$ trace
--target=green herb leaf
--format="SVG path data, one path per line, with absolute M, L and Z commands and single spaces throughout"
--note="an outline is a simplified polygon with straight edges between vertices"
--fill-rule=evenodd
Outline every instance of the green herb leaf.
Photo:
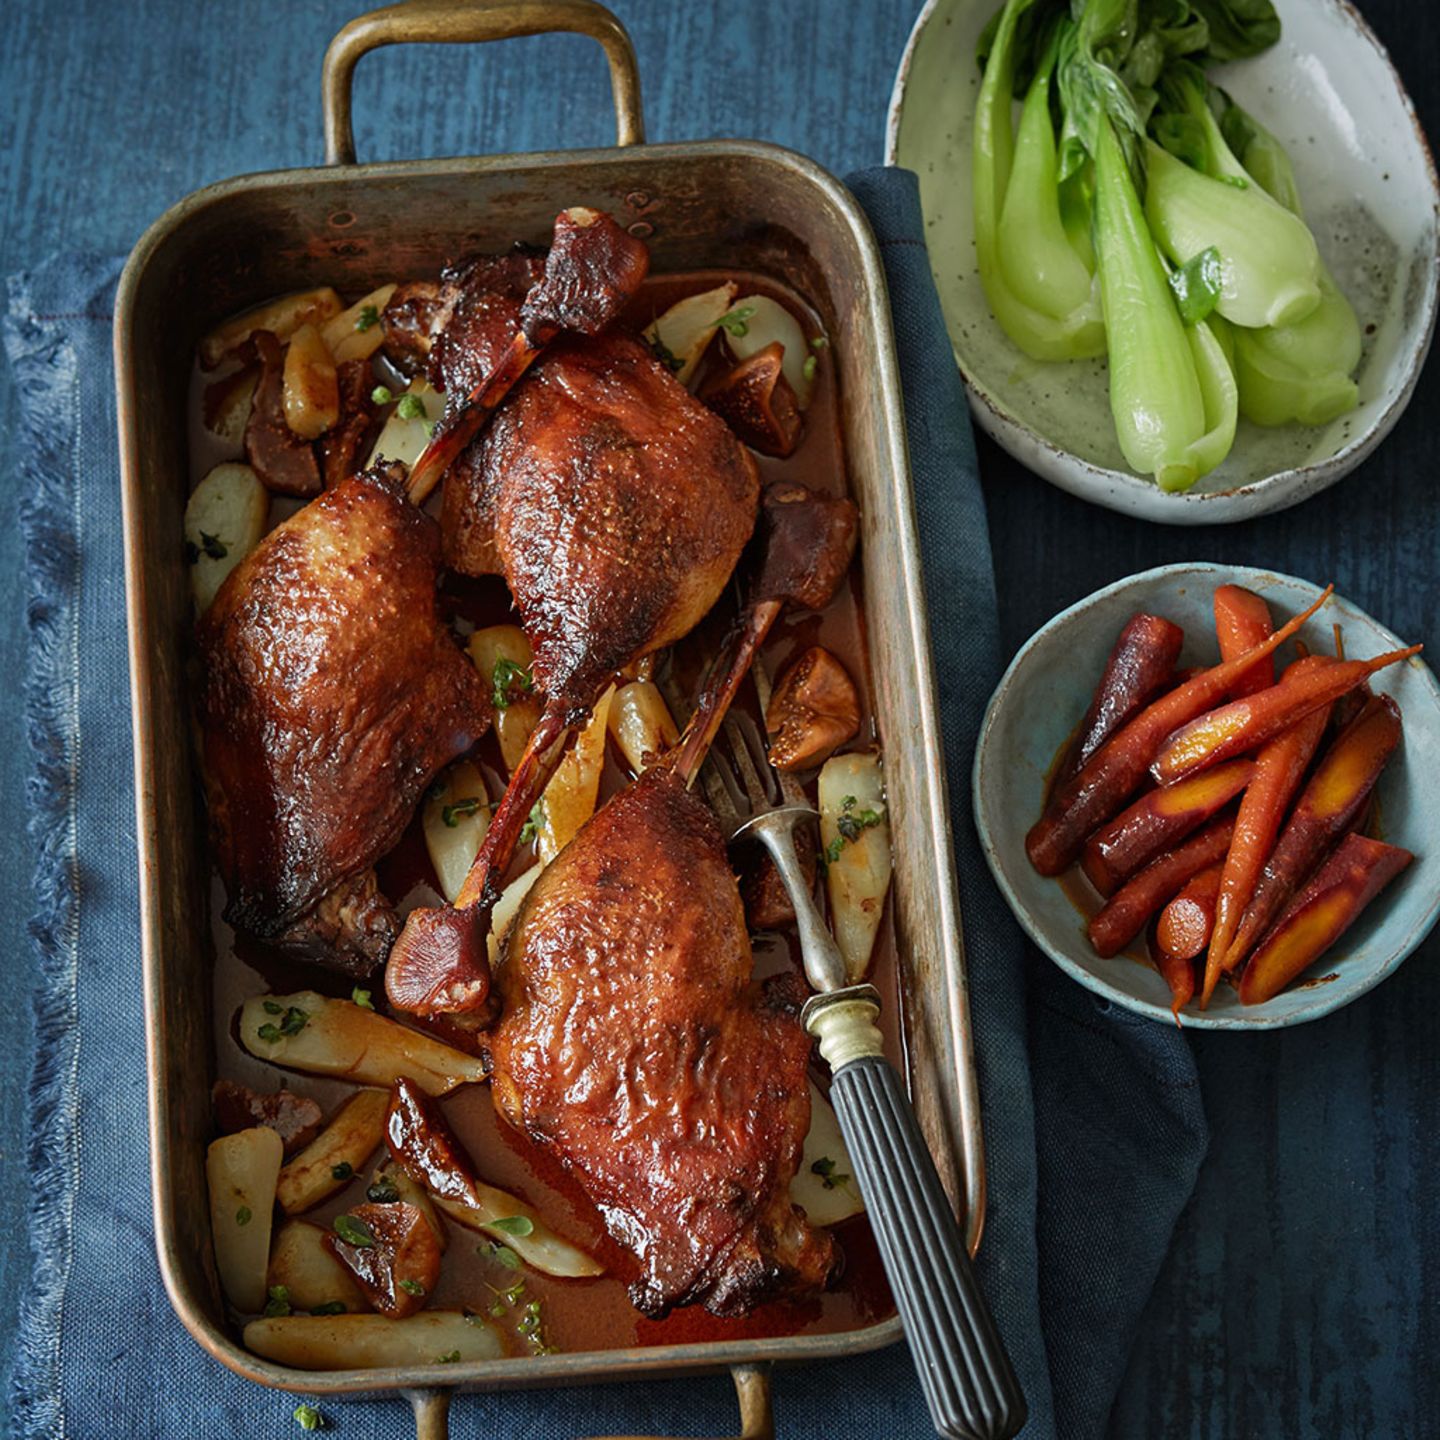
M 423 1296 L 426 1292 L 424 1285 L 416 1279 L 405 1278 L 398 1281 L 399 1287 L 407 1293 L 414 1296 Z
M 531 843 L 536 837 L 544 822 L 543 799 L 535 805 L 520 832 L 517 843 L 524 844 Z
M 267 1023 L 258 1027 L 257 1036 L 268 1043 L 277 1043 L 282 1038 L 278 1027 L 272 1023 Z
M 308 1013 L 297 1007 L 288 1007 L 280 1023 L 279 1028 L 281 1035 L 292 1036 L 301 1032 L 308 1023 Z
M 379 311 L 375 305 L 364 305 L 354 323 L 355 330 L 362 333 L 370 329 L 379 322 Z
M 391 402 L 394 398 L 393 392 L 386 385 L 380 384 L 375 386 L 371 393 L 372 403 L 378 406 L 382 406 Z
M 263 1008 L 266 1013 L 273 1015 L 279 1015 L 283 1013 L 283 1007 L 272 1001 L 263 1001 Z
M 376 1243 L 374 1234 L 365 1223 L 348 1214 L 342 1214 L 335 1217 L 332 1223 L 336 1234 L 349 1245 L 358 1248 L 373 1248 Z
M 371 990 L 357 987 L 352 990 L 352 1002 L 359 1007 L 367 1010 L 374 1011 Z
M 326 1425 L 325 1419 L 319 1410 L 311 1405 L 302 1403 L 294 1408 L 293 1417 L 302 1430 L 311 1432 L 323 1429 Z
M 333 1166 L 331 1170 L 332 1178 L 338 1181 L 346 1181 L 353 1177 L 354 1172 L 353 1167 L 348 1161 L 342 1161 Z
M 492 674 L 492 702 L 497 710 L 506 710 L 515 699 L 517 690 L 526 693 L 534 692 L 534 680 L 532 671 L 502 656 L 496 661 Z
M 235 1213 L 235 1223 L 239 1226 L 243 1227 L 249 1224 L 253 1217 L 251 1209 L 246 1206 L 240 1206 Z
M 849 1183 L 852 1177 L 846 1173 L 836 1171 L 836 1162 L 828 1157 L 823 1157 L 813 1163 L 811 1167 L 812 1172 L 821 1178 L 823 1185 L 825 1189 L 833 1189 Z
M 393 1181 L 387 1176 L 382 1176 L 368 1187 L 366 1193 L 367 1199 L 373 1203 L 389 1204 L 398 1202 L 400 1198 L 400 1191 Z
M 282 1285 L 278 1285 L 269 1288 L 267 1302 L 262 1313 L 268 1318 L 288 1316 L 292 1313 L 288 1288 Z
M 1221 297 L 1223 281 L 1220 253 L 1216 247 L 1210 246 L 1170 273 L 1169 280 L 1181 318 L 1187 326 L 1198 324 L 1215 309 Z
M 482 1255 L 495 1261 L 509 1269 L 518 1270 L 522 1268 L 522 1263 L 518 1255 L 507 1246 L 492 1241 L 488 1246 L 477 1247 Z
M 807 381 L 813 381 L 818 371 L 818 361 L 816 356 L 812 354 L 806 358 L 802 366 L 802 374 Z
M 395 413 L 403 420 L 413 420 L 426 418 L 426 411 L 421 397 L 415 394 L 408 393 L 400 397 Z
M 200 531 L 201 547 L 205 555 L 213 559 L 221 559 L 226 557 L 228 553 L 228 548 L 217 536 Z
M 827 865 L 834 864 L 839 860 L 845 840 L 840 836 L 836 836 L 825 848 L 823 857 Z
M 460 1359 L 460 1351 L 457 1349 L 436 1357 L 436 1363 L 457 1363 Z
M 719 326 L 737 338 L 748 334 L 748 322 L 755 314 L 755 306 L 742 305 L 728 312 L 719 319 Z
M 346 1307 L 344 1303 L 338 1300 L 324 1303 L 311 1309 L 308 1313 L 313 1317 L 322 1317 L 346 1313 Z
M 820 335 L 812 338 L 809 342 L 811 349 L 818 352 L 829 348 L 829 341 L 827 337 Z
M 678 373 L 683 367 L 684 362 L 673 354 L 657 334 L 647 339 L 646 343 L 656 359 L 674 373 Z
M 503 1301 L 497 1301 L 490 1307 L 489 1314 L 494 1318 L 502 1318 L 506 1315 L 507 1308 Z
M 459 817 L 472 816 L 478 811 L 482 802 L 479 797 L 468 797 L 442 807 L 442 821 L 447 828 L 457 828 Z
M 505 1233 L 522 1238 L 532 1235 L 534 1229 L 534 1222 L 528 1217 L 523 1214 L 499 1218 L 490 1223 L 490 1228 L 500 1230 Z
M 857 798 L 853 795 L 847 795 L 842 798 L 841 806 L 842 810 L 847 811 L 853 810 L 857 803 Z

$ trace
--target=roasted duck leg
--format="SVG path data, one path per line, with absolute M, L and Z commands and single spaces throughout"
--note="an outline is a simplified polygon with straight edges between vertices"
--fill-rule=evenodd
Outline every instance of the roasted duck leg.
M 269 533 L 229 576 L 196 630 L 203 672 L 199 707 L 207 789 L 221 872 L 229 898 L 225 919 L 268 941 L 357 974 L 367 973 L 384 958 L 398 930 L 398 916 L 376 888 L 373 863 L 395 845 L 427 785 L 445 764 L 469 749 L 490 724 L 490 691 L 454 642 L 437 609 L 440 527 L 406 500 L 404 468 L 392 466 L 354 476 L 319 497 Z
M 503 572 L 532 645 L 534 681 L 547 702 L 454 908 L 412 911 L 387 970 L 387 993 L 394 1006 L 419 1014 L 475 1010 L 488 992 L 487 930 L 489 912 L 524 825 L 570 739 L 617 671 L 686 635 L 721 595 L 753 530 L 759 486 L 753 460 L 720 420 L 699 404 L 639 342 L 610 333 L 592 340 L 568 338 L 555 344 L 447 478 L 443 522 L 450 564 L 469 573 Z

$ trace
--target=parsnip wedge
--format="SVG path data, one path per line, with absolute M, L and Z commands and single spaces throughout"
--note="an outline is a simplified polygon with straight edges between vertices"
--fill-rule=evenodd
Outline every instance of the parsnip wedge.
M 517 626 L 505 624 L 477 629 L 470 637 L 467 648 L 472 662 L 485 683 L 504 702 L 495 706 L 495 729 L 506 768 L 513 771 L 540 716 L 542 706 L 534 693 L 531 646 L 523 631 Z
M 608 717 L 609 732 L 615 739 L 633 773 L 638 775 L 678 740 L 678 728 L 658 688 L 651 680 L 637 680 L 622 686 L 615 694 Z
M 645 340 L 664 362 L 670 364 L 678 380 L 683 384 L 688 383 L 719 325 L 721 318 L 731 307 L 738 288 L 733 282 L 727 282 L 717 288 L 687 297 L 675 303 L 648 326 L 643 333 Z
M 304 439 L 315 440 L 335 425 L 339 417 L 339 397 L 336 364 L 314 324 L 306 324 L 296 331 L 285 353 L 282 394 L 286 422 L 290 430 Z
M 392 283 L 378 288 L 326 322 L 321 330 L 322 336 L 337 365 L 350 360 L 367 358 L 382 345 L 385 333 L 379 319 L 397 286 Z
M 401 1076 L 408 1076 L 430 1095 L 443 1095 L 461 1084 L 484 1079 L 484 1066 L 479 1059 L 349 1001 L 326 998 L 312 991 L 285 995 L 258 995 L 242 1006 L 239 1031 L 242 1044 L 255 1058 L 302 1072 L 337 1076 L 363 1085 L 390 1086 Z
M 543 866 L 535 865 L 508 884 L 497 901 L 491 916 L 491 931 L 487 939 L 490 957 L 493 963 L 497 955 L 499 946 L 514 920 L 525 897 L 541 873 Z
M 205 612 L 226 577 L 259 541 L 265 532 L 269 509 L 269 494 L 249 465 L 226 462 L 212 468 L 191 493 L 184 512 L 183 527 L 193 595 L 197 613 Z
M 811 1225 L 830 1226 L 864 1211 L 864 1203 L 834 1110 L 812 1081 L 809 1085 L 811 1105 L 811 1123 L 805 1139 L 800 1166 L 790 1185 L 790 1199 L 805 1211 Z
M 489 1235 L 497 1244 L 507 1247 L 525 1263 L 544 1273 L 565 1278 L 585 1278 L 603 1273 L 603 1267 L 586 1253 L 553 1232 L 530 1206 L 508 1193 L 481 1183 L 476 1187 L 482 1204 L 477 1207 L 439 1196 L 431 1196 L 439 1210 L 461 1224 Z M 522 1235 L 526 1221 L 531 1228 Z
M 383 1142 L 388 1091 L 365 1088 L 350 1097 L 318 1136 L 282 1168 L 275 1197 L 288 1216 L 309 1210 L 345 1186 Z
M 363 1313 L 369 1308 L 349 1271 L 336 1259 L 324 1242 L 325 1230 L 307 1221 L 289 1220 L 278 1229 L 271 1252 L 266 1283 L 268 1287 L 284 1287 L 293 1310 L 304 1311 L 340 1304 L 349 1313 Z
M 540 822 L 536 836 L 536 847 L 542 865 L 548 865 L 594 812 L 604 763 L 608 714 L 615 691 L 613 684 L 600 697 L 585 728 L 580 732 L 549 782 L 540 802 Z
M 785 378 L 794 391 L 799 408 L 803 410 L 808 406 L 813 384 L 814 366 L 807 366 L 811 353 L 800 324 L 787 308 L 774 299 L 760 295 L 739 297 L 722 322 L 726 331 L 725 343 L 739 362 L 748 359 L 778 340 L 783 347 L 782 370 Z
M 444 415 L 445 397 L 434 390 L 422 379 L 416 378 L 389 416 L 370 454 L 367 467 L 373 467 L 382 460 L 396 461 L 411 468 L 425 448 L 434 425 Z
M 277 1132 L 267 1127 L 256 1127 L 216 1139 L 207 1149 L 206 1166 L 216 1264 L 223 1292 L 232 1306 L 243 1313 L 258 1313 L 266 1301 L 266 1277 L 277 1182 L 283 1156 L 283 1144 Z
M 845 962 L 849 984 L 860 983 L 866 974 L 880 924 L 892 870 L 891 834 L 880 757 L 873 753 L 856 753 L 833 757 L 821 768 L 818 784 L 822 844 L 827 862 L 826 879 L 833 932 Z
M 426 796 L 422 813 L 422 828 L 429 857 L 446 900 L 454 901 L 474 860 L 489 825 L 491 814 L 484 781 L 477 767 L 469 760 L 461 760 L 444 771 Z
M 238 457 L 244 454 L 244 432 L 249 419 L 259 378 L 259 368 L 252 366 L 240 370 L 226 380 L 215 382 L 220 395 L 212 410 L 207 390 L 205 423 L 207 430 L 225 446 L 229 456 Z
M 239 347 L 257 330 L 269 330 L 282 342 L 288 341 L 300 327 L 306 324 L 323 324 L 344 308 L 339 295 L 329 286 L 283 296 L 265 303 L 222 323 L 203 338 L 198 349 L 202 368 L 212 369 L 229 353 Z
M 427 1310 L 400 1320 L 372 1314 L 351 1314 L 321 1317 L 291 1316 L 255 1320 L 245 1327 L 242 1337 L 247 1348 L 267 1359 L 304 1370 L 344 1370 L 461 1363 L 500 1358 L 506 1351 L 498 1329 L 480 1317 L 456 1311 Z

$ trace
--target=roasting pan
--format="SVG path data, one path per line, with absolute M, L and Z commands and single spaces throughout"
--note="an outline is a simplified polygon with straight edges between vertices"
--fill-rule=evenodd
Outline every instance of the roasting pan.
M 188 489 L 186 398 L 190 361 L 199 336 L 218 319 L 277 293 L 328 283 L 358 294 L 389 278 L 434 273 L 447 256 L 547 238 L 556 212 L 576 203 L 610 211 L 650 244 L 655 272 L 735 267 L 779 278 L 811 301 L 832 338 L 849 486 L 862 511 L 863 600 L 894 831 L 894 893 L 907 1073 L 921 1123 L 974 1252 L 984 1211 L 983 1159 L 945 781 L 894 344 L 881 261 L 866 220 L 846 188 L 808 159 L 768 144 L 722 140 L 645 146 L 635 55 L 623 26 L 594 0 L 414 0 L 356 18 L 330 44 L 323 71 L 326 166 L 242 177 L 196 191 L 157 221 L 134 248 L 119 285 L 115 335 L 133 711 L 153 1193 L 160 1271 L 179 1318 L 206 1351 L 236 1372 L 268 1386 L 328 1395 L 392 1392 L 412 1399 L 421 1437 L 443 1437 L 452 1390 L 489 1390 L 733 1369 L 745 1438 L 771 1437 L 770 1365 L 851 1355 L 899 1340 L 898 1318 L 843 1332 L 358 1371 L 296 1371 L 248 1353 L 228 1331 L 214 1271 L 204 1169 L 212 1072 L 210 869 L 203 809 L 191 758 L 186 660 L 192 610 L 180 528 Z M 358 165 L 349 118 L 353 67 L 365 52 L 390 43 L 481 41 L 551 31 L 582 32 L 603 45 L 615 94 L 618 145 L 613 149 Z

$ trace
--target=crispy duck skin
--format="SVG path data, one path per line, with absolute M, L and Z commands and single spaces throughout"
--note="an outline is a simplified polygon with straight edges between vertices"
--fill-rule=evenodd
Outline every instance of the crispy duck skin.
M 659 1316 L 674 1306 L 699 1302 L 718 1315 L 742 1315 L 765 1299 L 810 1293 L 826 1285 L 839 1257 L 832 1237 L 811 1227 L 788 1198 L 810 1117 L 806 1078 L 811 1042 L 792 1014 L 769 1004 L 755 984 L 744 909 L 717 821 L 668 764 L 653 768 L 601 809 L 535 883 L 508 938 L 496 978 L 504 1015 L 491 1037 L 496 1105 L 504 1117 L 549 1149 L 580 1181 L 616 1239 L 639 1264 L 630 1297 L 645 1314 Z
M 344 480 L 272 531 L 230 575 L 196 630 L 203 670 L 200 709 L 206 779 L 220 868 L 230 898 L 225 918 L 254 935 L 345 970 L 367 973 L 389 948 L 399 924 L 375 885 L 372 864 L 396 843 L 424 790 L 442 766 L 471 747 L 490 722 L 490 694 L 441 621 L 435 600 L 441 550 L 437 525 L 405 500 L 403 468 L 385 467 Z

